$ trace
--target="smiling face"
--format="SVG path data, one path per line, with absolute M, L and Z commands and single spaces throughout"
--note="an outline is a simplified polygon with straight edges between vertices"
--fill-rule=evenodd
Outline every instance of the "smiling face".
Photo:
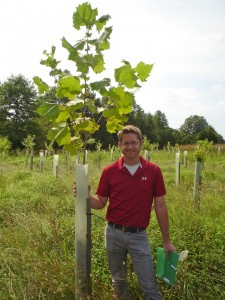
M 143 141 L 139 139 L 138 135 L 135 133 L 123 133 L 121 137 L 121 141 L 118 144 L 124 156 L 124 162 L 128 164 L 129 165 L 134 165 L 139 163 L 140 161 L 140 156 L 139 156 Z

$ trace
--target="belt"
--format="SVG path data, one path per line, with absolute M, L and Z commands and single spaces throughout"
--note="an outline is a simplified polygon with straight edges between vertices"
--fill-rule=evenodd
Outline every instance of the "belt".
M 108 225 L 114 229 L 118 229 L 124 231 L 124 232 L 137 233 L 141 232 L 147 229 L 145 228 L 147 227 L 136 227 L 124 226 L 120 225 L 110 222 L 108 222 Z

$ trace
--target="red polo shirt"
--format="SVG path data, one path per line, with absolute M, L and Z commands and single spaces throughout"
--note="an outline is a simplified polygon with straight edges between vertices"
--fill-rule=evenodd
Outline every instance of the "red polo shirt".
M 105 167 L 102 173 L 96 193 L 98 195 L 105 197 L 109 197 L 109 206 L 108 204 L 106 219 L 110 222 L 125 226 L 143 227 L 147 227 L 149 224 L 153 200 L 153 196 L 165 196 L 166 191 L 161 170 L 158 166 L 140 157 L 141 165 L 132 176 L 123 163 L 123 157 L 114 163 Z

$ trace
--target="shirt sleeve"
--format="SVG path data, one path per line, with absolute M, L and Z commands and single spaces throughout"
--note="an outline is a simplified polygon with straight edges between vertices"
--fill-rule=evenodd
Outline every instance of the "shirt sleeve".
M 109 197 L 109 185 L 107 171 L 108 170 L 104 169 L 100 178 L 96 193 L 98 195 L 104 197 Z
M 153 192 L 155 197 L 158 197 L 166 195 L 166 190 L 163 177 L 161 169 L 158 167 L 156 167 L 156 173 L 154 185 L 154 192 Z

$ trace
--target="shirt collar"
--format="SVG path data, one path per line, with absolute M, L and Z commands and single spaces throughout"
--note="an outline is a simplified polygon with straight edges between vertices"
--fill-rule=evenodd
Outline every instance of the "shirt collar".
M 124 158 L 122 157 L 118 159 L 118 163 L 119 169 L 122 169 L 124 166 Z M 143 165 L 143 161 L 141 156 L 140 155 L 140 160 L 139 164 L 141 165 L 139 165 L 142 169 Z

